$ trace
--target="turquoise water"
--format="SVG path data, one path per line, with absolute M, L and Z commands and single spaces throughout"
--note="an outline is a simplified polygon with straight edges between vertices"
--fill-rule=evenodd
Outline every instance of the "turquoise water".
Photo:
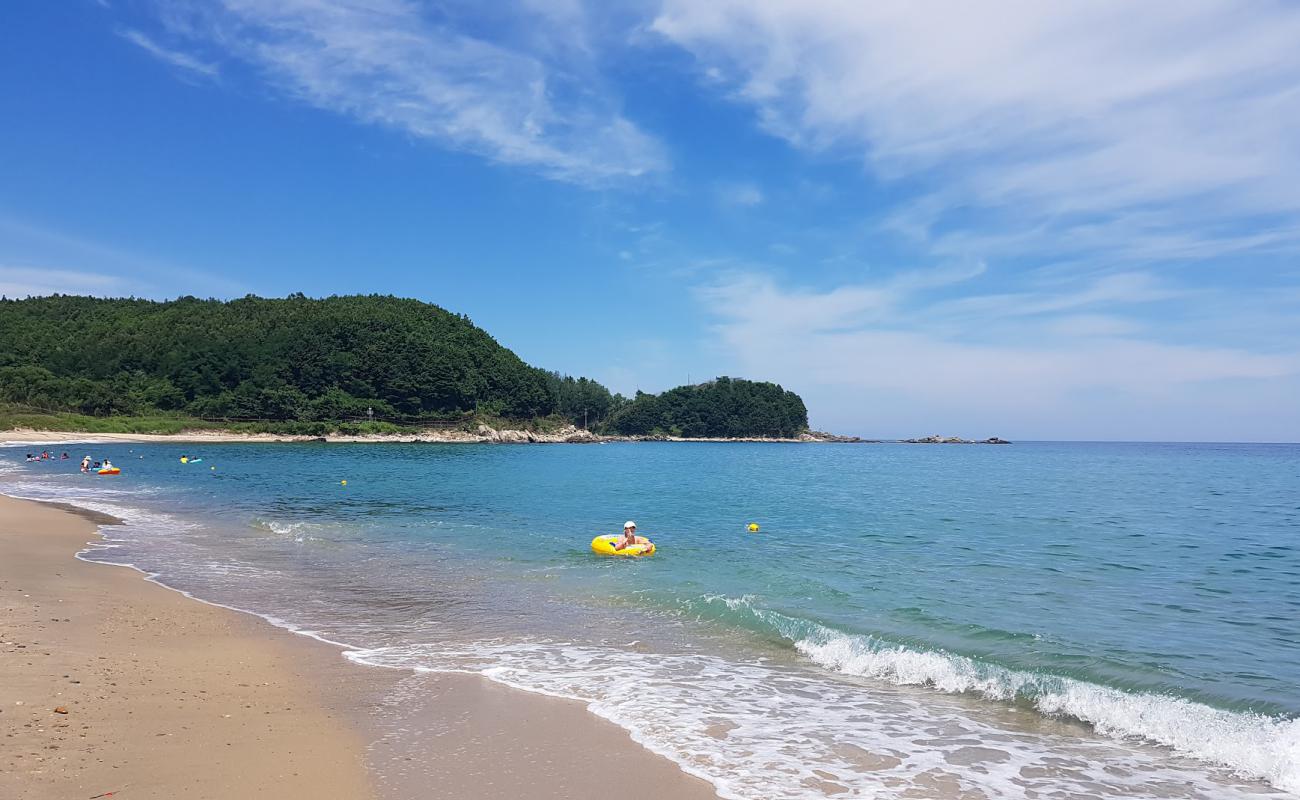
M 64 499 L 126 518 L 88 558 L 133 564 L 198 597 L 258 612 L 288 627 L 348 645 L 358 663 L 418 669 L 474 671 L 524 689 L 577 698 L 732 797 L 923 796 L 961 789 L 977 796 L 1231 797 L 1300 791 L 1300 445 L 1028 443 L 1005 446 L 697 444 L 640 443 L 579 446 L 383 445 L 67 445 L 72 461 L 25 465 L 26 447 L 1 450 L 0 489 L 16 495 Z M 652 560 L 599 559 L 587 550 L 592 535 L 615 532 L 630 517 L 661 549 Z M 74 463 L 83 454 L 111 457 L 124 473 L 117 479 L 82 476 Z M 184 452 L 200 453 L 203 464 L 180 465 Z

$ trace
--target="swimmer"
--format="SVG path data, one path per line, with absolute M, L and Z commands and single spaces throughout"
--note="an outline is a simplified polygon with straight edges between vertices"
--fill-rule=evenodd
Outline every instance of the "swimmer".
M 636 523 L 630 520 L 625 523 L 622 535 L 613 545 L 614 551 L 620 551 L 639 543 L 638 538 L 635 533 L 636 529 Z

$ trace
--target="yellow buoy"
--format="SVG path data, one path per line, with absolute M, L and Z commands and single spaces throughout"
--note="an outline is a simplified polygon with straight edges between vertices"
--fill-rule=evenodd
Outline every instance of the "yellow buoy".
M 748 532 L 755 533 L 761 529 L 757 523 L 751 523 L 747 526 Z
M 347 480 L 341 480 L 341 482 L 340 482 L 342 486 L 346 486 L 347 484 Z

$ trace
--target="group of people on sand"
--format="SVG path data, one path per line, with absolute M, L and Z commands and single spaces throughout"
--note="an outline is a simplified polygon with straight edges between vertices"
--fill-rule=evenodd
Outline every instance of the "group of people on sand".
M 49 451 L 43 451 L 38 455 L 31 453 L 26 453 L 26 460 L 29 462 L 51 460 L 55 460 L 55 454 Z M 69 454 L 64 451 L 58 460 L 66 460 L 70 458 Z

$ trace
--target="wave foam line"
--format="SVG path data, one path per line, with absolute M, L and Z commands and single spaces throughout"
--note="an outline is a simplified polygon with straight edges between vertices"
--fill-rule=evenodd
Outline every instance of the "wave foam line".
M 1098 733 L 1117 739 L 1139 739 L 1168 747 L 1185 756 L 1225 767 L 1239 776 L 1263 780 L 1280 789 L 1300 794 L 1300 720 L 1224 710 L 1172 696 L 1125 691 L 1069 677 L 1015 670 L 947 652 L 915 650 L 866 635 L 847 634 L 817 623 L 754 607 L 751 598 L 709 597 L 705 600 L 724 603 L 730 610 L 747 610 L 793 643 L 798 652 L 825 669 L 900 685 L 925 686 L 948 694 L 971 693 L 997 701 L 1024 700 L 1045 716 L 1073 718 L 1092 725 Z

